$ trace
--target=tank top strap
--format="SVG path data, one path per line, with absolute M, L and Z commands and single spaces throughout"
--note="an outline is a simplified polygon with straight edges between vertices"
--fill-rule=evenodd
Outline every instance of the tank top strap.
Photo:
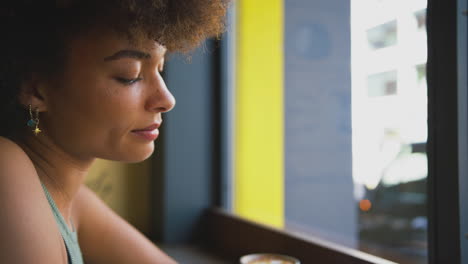
M 68 260 L 70 264 L 83 264 L 82 254 L 79 246 L 77 234 L 76 230 L 72 230 L 71 231 L 64 218 L 58 209 L 55 202 L 47 189 L 43 183 L 41 183 L 50 206 L 53 212 L 54 217 L 56 221 L 65 244 L 68 256 Z M 74 228 L 72 222 L 72 227 Z

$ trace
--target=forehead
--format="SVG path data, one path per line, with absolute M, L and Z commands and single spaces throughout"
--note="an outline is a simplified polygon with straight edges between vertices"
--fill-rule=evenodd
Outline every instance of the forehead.
M 143 34 L 136 34 L 130 37 L 125 34 L 120 34 L 111 30 L 95 29 L 72 38 L 69 44 L 69 55 L 72 57 L 91 60 L 98 60 L 102 61 L 105 58 L 122 50 L 137 50 L 149 54 L 151 59 L 158 60 L 164 58 L 167 49 L 162 45 L 153 40 L 143 36 Z

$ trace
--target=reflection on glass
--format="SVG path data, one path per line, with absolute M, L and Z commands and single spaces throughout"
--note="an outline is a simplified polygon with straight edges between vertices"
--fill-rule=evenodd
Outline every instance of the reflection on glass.
M 375 14 L 365 15 L 373 12 L 368 6 L 360 1 L 352 1 L 354 16 L 351 27 L 352 43 L 352 68 L 353 84 L 352 88 L 353 150 L 353 174 L 358 222 L 359 248 L 364 251 L 399 263 L 408 264 L 427 263 L 427 198 L 426 194 L 427 160 L 425 145 L 427 138 L 427 100 L 425 43 L 426 41 L 425 22 L 426 17 L 425 2 L 419 0 L 408 5 L 403 2 L 386 2 L 384 7 L 376 5 Z M 359 49 L 367 43 L 372 48 L 369 50 Z M 377 17 L 387 20 L 392 19 L 390 23 L 382 23 Z M 393 46 L 383 53 L 378 48 Z M 367 83 L 367 94 L 362 93 L 362 88 Z M 399 33 L 396 29 L 398 24 Z
M 369 47 L 373 49 L 378 49 L 394 45 L 397 43 L 397 25 L 396 20 L 383 24 L 377 26 L 368 30 L 367 31 L 367 35 Z

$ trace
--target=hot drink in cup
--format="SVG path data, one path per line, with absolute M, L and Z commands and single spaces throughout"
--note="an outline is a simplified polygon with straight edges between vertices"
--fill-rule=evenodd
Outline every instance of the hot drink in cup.
M 241 257 L 240 262 L 242 264 L 300 264 L 299 260 L 295 258 L 289 256 L 277 254 L 264 253 L 262 254 L 252 254 Z

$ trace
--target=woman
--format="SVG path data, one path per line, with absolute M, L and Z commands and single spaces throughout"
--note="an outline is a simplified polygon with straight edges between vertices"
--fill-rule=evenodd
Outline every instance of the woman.
M 163 69 L 165 56 L 169 52 L 190 50 L 207 37 L 217 35 L 222 30 L 226 4 L 223 0 L 111 0 L 86 0 L 38 1 L 18 0 L 3 6 L 0 15 L 2 59 L 0 63 L 0 87 L 2 95 L 0 101 L 0 263 L 133 263 L 175 263 L 135 229 L 109 209 L 95 194 L 82 184 L 87 173 L 96 158 L 138 163 L 152 154 L 162 120 L 162 114 L 174 108 L 175 100 L 165 85 L 160 73 Z

